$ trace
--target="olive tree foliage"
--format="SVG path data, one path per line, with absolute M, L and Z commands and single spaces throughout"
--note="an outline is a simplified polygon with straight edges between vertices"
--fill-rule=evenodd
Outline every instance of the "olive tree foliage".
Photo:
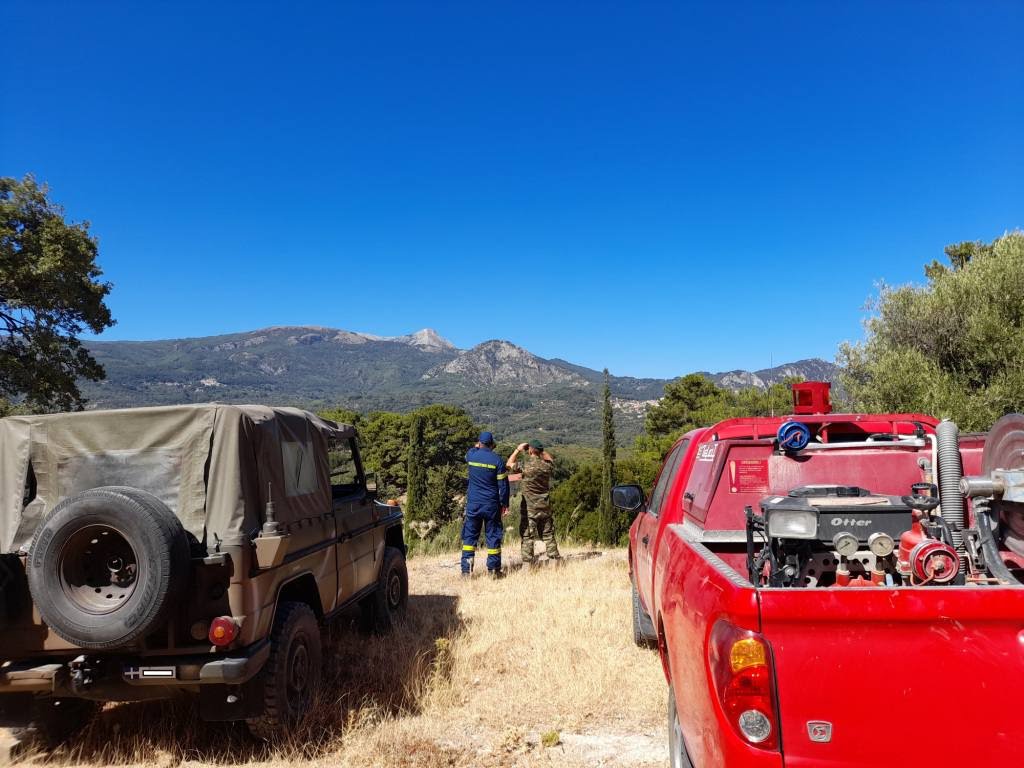
M 78 409 L 84 404 L 76 379 L 101 380 L 105 371 L 76 337 L 87 329 L 98 334 L 115 323 L 104 301 L 112 286 L 98 279 L 103 275 L 96 263 L 98 241 L 88 233 L 88 223 L 67 223 L 62 208 L 48 199 L 48 189 L 29 175 L 21 179 L 0 177 L 0 413 L 10 408 L 9 401 L 20 401 L 23 408 L 35 411 Z
M 1024 408 L 1024 234 L 1019 229 L 989 243 L 965 242 L 946 247 L 948 266 L 935 261 L 925 267 L 926 284 L 895 287 L 883 285 L 870 307 L 872 313 L 865 322 L 865 341 L 843 344 L 839 349 L 840 379 L 853 409 L 868 412 L 922 412 L 953 419 L 964 430 L 985 430 L 1003 414 Z

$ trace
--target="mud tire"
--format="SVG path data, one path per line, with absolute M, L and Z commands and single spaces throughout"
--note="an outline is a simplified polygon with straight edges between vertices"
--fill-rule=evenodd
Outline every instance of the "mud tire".
M 396 620 L 403 616 L 408 604 L 409 590 L 408 574 L 405 557 L 400 549 L 393 547 L 386 547 L 376 590 L 362 604 L 364 627 L 377 634 L 383 634 L 391 630 Z
M 649 616 L 644 610 L 640 600 L 635 580 L 631 579 L 632 626 L 634 643 L 639 647 L 646 648 L 652 648 L 657 646 L 657 635 L 652 621 Z
M 286 602 L 279 605 L 271 636 L 271 651 L 268 661 L 260 673 L 263 677 L 264 712 L 261 716 L 246 719 L 250 732 L 257 738 L 272 743 L 281 742 L 293 735 L 297 727 L 312 707 L 322 676 L 322 649 L 319 623 L 311 608 L 306 603 Z

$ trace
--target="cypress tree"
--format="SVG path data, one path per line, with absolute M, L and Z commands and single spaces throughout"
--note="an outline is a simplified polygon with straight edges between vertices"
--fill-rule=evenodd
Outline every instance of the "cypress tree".
M 600 528 L 604 544 L 617 544 L 621 531 L 618 511 L 611 504 L 611 490 L 615 482 L 615 460 L 616 456 L 614 426 L 608 369 L 604 369 L 603 410 L 603 462 L 599 506 Z
M 410 424 L 409 441 L 407 460 L 407 487 L 406 520 L 420 520 L 426 511 L 427 479 L 427 471 L 425 459 L 424 418 L 421 414 L 414 414 Z

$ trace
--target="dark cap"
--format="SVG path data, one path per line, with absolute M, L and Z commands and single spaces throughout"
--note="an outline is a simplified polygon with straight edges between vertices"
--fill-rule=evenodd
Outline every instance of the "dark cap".
M 543 451 L 544 447 L 542 443 L 538 440 L 534 439 L 534 440 L 529 441 L 529 446 L 534 449 L 539 451 Z
M 492 433 L 488 431 L 485 431 L 480 434 L 479 438 L 479 442 L 485 445 L 490 446 L 494 446 L 494 438 Z

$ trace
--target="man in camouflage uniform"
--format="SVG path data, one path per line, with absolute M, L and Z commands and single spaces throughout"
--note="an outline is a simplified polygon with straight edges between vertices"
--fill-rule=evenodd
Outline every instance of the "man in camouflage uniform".
M 522 530 L 522 563 L 529 565 L 535 563 L 534 544 L 537 539 L 543 539 L 545 546 L 545 552 L 549 560 L 556 561 L 561 560 L 554 534 L 554 528 L 551 510 L 549 504 L 549 492 L 550 480 L 553 470 L 553 459 L 537 439 L 518 446 L 508 460 L 507 467 L 511 470 L 521 472 L 520 490 L 525 502 L 526 512 L 525 530 Z M 518 456 L 525 450 L 527 454 L 521 461 Z

